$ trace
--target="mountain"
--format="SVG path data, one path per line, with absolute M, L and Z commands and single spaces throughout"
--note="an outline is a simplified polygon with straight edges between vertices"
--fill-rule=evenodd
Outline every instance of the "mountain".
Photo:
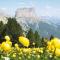
M 59 19 L 58 19 L 54 17 L 45 16 L 41 16 L 40 19 L 36 14 L 33 8 L 21 8 L 17 9 L 15 16 L 17 21 L 22 27 L 24 31 L 28 31 L 31 27 L 33 31 L 37 30 L 41 36 L 46 37 L 50 37 L 50 35 L 53 35 L 60 38 L 60 24 L 58 23 L 60 23 Z
M 60 18 L 58 17 L 51 16 L 53 17 L 45 16 L 41 16 L 41 20 L 46 22 L 51 23 L 58 25 L 60 25 Z
M 3 24 L 7 24 L 8 20 L 7 17 L 3 16 L 0 16 L 0 20 L 1 22 L 2 20 Z
M 16 19 L 18 22 L 22 27 L 24 31 L 29 30 L 30 26 L 30 25 L 34 25 L 37 21 L 38 19 L 35 13 L 35 12 L 34 8 L 19 8 L 16 10 L 16 14 L 15 15 Z

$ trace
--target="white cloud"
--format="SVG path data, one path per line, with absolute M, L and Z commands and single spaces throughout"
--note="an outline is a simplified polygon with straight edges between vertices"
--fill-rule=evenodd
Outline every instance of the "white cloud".
M 0 8 L 0 16 L 13 16 L 14 12 L 15 12 L 13 8 Z
M 0 16 L 4 16 L 8 15 L 8 10 L 5 8 L 0 8 Z
M 46 6 L 40 10 L 40 15 L 47 16 L 51 16 L 60 17 L 60 8 L 53 7 L 49 6 Z

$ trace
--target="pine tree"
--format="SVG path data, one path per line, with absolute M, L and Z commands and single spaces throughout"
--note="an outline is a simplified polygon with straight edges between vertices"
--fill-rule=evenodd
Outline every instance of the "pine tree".
M 30 29 L 27 34 L 26 36 L 30 41 L 30 47 L 33 47 L 33 42 L 35 41 L 34 34 L 31 28 Z
M 54 38 L 54 36 L 52 34 L 50 37 L 50 40 Z
M 4 40 L 5 41 L 3 37 L 4 33 L 3 32 L 5 28 L 5 26 L 1 20 L 0 23 L 0 42 L 1 44 Z
M 10 35 L 12 39 L 13 44 L 18 43 L 18 36 L 22 35 L 23 33 L 22 27 L 18 24 L 15 18 L 8 18 L 8 23 L 6 25 L 5 34 Z
M 35 31 L 34 38 L 35 36 L 35 40 L 36 46 L 35 44 L 36 47 L 40 47 L 41 41 L 40 35 L 39 35 L 37 31 Z

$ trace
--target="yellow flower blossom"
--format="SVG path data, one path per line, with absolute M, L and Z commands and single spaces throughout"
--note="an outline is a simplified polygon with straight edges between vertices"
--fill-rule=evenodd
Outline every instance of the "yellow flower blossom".
M 7 43 L 11 46 L 12 46 L 12 42 L 10 41 L 6 41 L 6 43 Z
M 18 47 L 18 44 L 16 42 L 15 47 Z
M 33 45 L 35 45 L 35 42 L 33 42 Z
M 11 46 L 6 42 L 2 42 L 1 47 L 5 52 L 7 52 L 11 51 Z
M 20 50 L 20 49 L 17 43 L 16 42 L 15 46 L 18 51 Z
M 22 36 L 20 36 L 19 39 L 19 41 L 23 46 L 28 47 L 29 45 L 29 39 L 26 38 Z
M 53 53 L 54 53 L 54 51 L 56 56 L 60 56 L 60 39 L 58 38 L 53 38 L 52 40 L 47 42 L 47 46 L 48 50 L 52 52 Z
M 16 54 L 14 52 L 13 55 L 14 59 L 16 56 Z
M 40 55 L 37 55 L 37 58 L 40 58 Z
M 10 37 L 9 36 L 5 36 L 5 38 L 8 42 L 10 39 Z
M 60 56 L 60 49 L 57 48 L 55 51 L 55 55 L 58 56 Z
M 47 42 L 47 46 L 48 50 L 54 52 L 55 49 L 58 48 L 60 49 L 60 39 L 56 38 L 51 39 L 53 40 Z
M 60 39 L 56 38 L 55 38 L 51 40 L 51 44 L 55 46 L 55 48 L 60 48 Z

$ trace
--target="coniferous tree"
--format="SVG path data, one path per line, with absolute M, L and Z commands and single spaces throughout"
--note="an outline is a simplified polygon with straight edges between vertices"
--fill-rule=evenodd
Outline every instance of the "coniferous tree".
M 27 34 L 26 36 L 30 41 L 30 47 L 34 46 L 33 45 L 34 40 L 35 42 L 34 34 L 31 28 L 30 29 Z
M 5 41 L 3 37 L 4 33 L 3 32 L 5 28 L 5 23 L 4 25 L 2 21 L 0 21 L 0 42 L 1 44 L 4 40 Z
M 54 38 L 54 36 L 52 34 L 50 37 L 50 40 Z
M 7 26 L 9 30 L 9 31 L 13 36 L 14 34 L 19 35 L 20 34 L 21 35 L 23 31 L 22 32 L 22 27 L 18 24 L 15 18 L 8 18 L 8 21 Z
M 8 23 L 6 25 L 5 34 L 10 35 L 12 39 L 11 39 L 13 43 L 13 44 L 18 43 L 18 36 L 22 35 L 23 33 L 22 27 L 18 24 L 15 18 L 8 18 Z
M 35 43 L 36 45 L 34 46 L 39 47 L 40 47 L 41 41 L 40 35 L 39 35 L 37 31 L 36 30 L 34 35 L 35 39 Z
M 23 35 L 23 31 L 21 26 L 19 25 L 21 24 L 18 24 L 15 18 L 7 18 L 8 20 L 7 24 L 3 24 L 2 20 L 0 23 L 0 43 L 4 41 L 5 40 L 4 37 L 5 35 L 9 35 L 14 46 L 15 43 L 19 43 L 18 38 L 19 36 Z

